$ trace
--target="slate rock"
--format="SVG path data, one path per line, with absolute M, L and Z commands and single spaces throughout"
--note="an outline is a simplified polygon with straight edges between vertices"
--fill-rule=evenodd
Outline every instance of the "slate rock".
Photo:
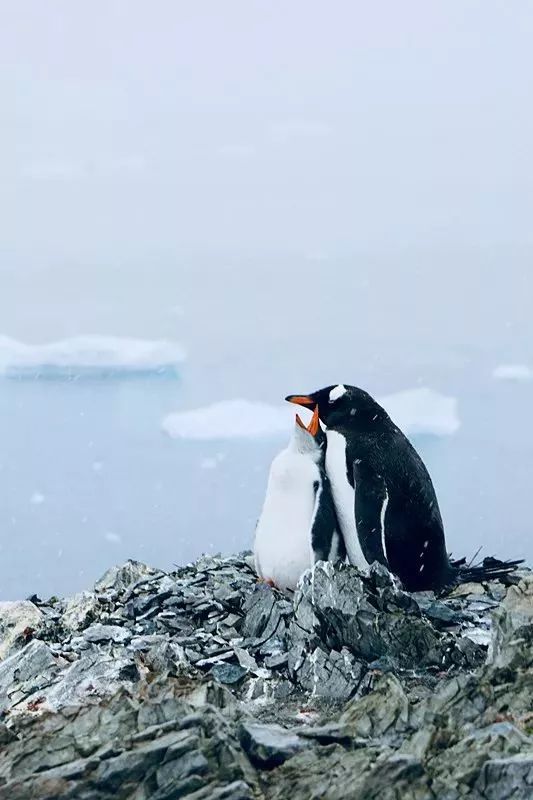
M 30 700 L 32 695 L 48 686 L 54 681 L 59 669 L 58 661 L 46 643 L 34 639 L 21 650 L 14 653 L 0 663 L 0 712 L 9 710 L 14 706 L 23 701 Z
M 7 657 L 14 649 L 19 649 L 25 645 L 33 633 L 39 626 L 43 618 L 42 612 L 30 601 L 0 602 L 0 661 Z
M 533 753 L 525 753 L 505 758 L 496 758 L 485 762 L 475 783 L 474 788 L 484 800 L 530 800 L 533 795 Z
M 352 732 L 354 736 L 372 738 L 384 735 L 391 732 L 405 731 L 409 723 L 409 701 L 398 679 L 393 675 L 387 674 L 377 681 L 372 692 L 363 697 L 351 701 L 345 708 L 338 722 Z
M 138 667 L 131 656 L 127 654 L 121 655 L 102 652 L 95 649 L 89 651 L 57 675 L 55 682 L 44 690 L 40 690 L 40 695 L 43 699 L 46 708 L 57 711 L 69 706 L 85 703 L 89 699 L 111 696 L 119 690 L 128 688 L 139 679 Z
M 135 562 L 111 569 L 90 591 L 65 601 L 38 603 L 39 622 L 33 631 L 16 638 L 7 658 L 0 662 L 0 799 L 129 800 L 255 800 L 259 797 L 328 800 L 458 800 L 467 796 L 479 800 L 530 796 L 533 720 L 532 576 L 525 568 L 507 585 L 494 582 L 436 598 L 433 592 L 410 594 L 381 565 L 373 564 L 365 576 L 353 567 L 319 563 L 304 575 L 293 597 L 259 584 L 243 556 L 208 556 L 168 574 Z
M 488 661 L 498 668 L 531 668 L 533 664 L 533 575 L 528 575 L 521 580 L 518 585 L 509 587 L 505 598 L 498 609 L 494 613 L 495 634 L 489 650 Z M 511 641 L 514 646 L 510 647 Z
M 408 668 L 432 665 L 440 666 L 446 656 L 446 645 L 429 622 L 413 614 L 413 609 L 418 611 L 418 607 L 411 597 L 406 601 L 403 593 L 388 585 L 375 596 L 365 589 L 365 584 L 356 568 L 345 566 L 335 569 L 331 564 L 319 562 L 309 575 L 304 576 L 295 595 L 295 614 L 291 634 L 295 638 L 299 637 L 296 627 L 304 631 L 310 644 L 318 639 L 330 649 L 340 651 L 344 646 L 359 659 L 370 661 L 386 656 L 396 660 L 399 667 Z
M 238 664 L 218 663 L 212 666 L 211 673 L 216 680 L 224 684 L 235 684 L 241 681 L 247 673 L 249 671 Z
M 0 722 L 0 746 L 7 744 L 13 741 L 17 738 L 13 732 L 4 724 Z
M 131 633 L 126 629 L 117 625 L 108 625 L 96 623 L 85 629 L 83 633 L 83 637 L 87 642 L 92 643 L 113 642 L 119 644 L 128 643 L 131 639 Z
M 277 598 L 274 590 L 265 584 L 259 584 L 246 599 L 243 608 L 244 617 L 241 632 L 244 638 L 253 640 L 255 644 L 260 644 L 266 641 L 275 634 L 281 620 L 281 614 L 277 606 Z
M 260 769 L 273 769 L 301 750 L 311 745 L 310 743 L 293 732 L 288 731 L 276 724 L 263 724 L 251 722 L 244 722 L 239 729 L 239 736 L 241 744 L 253 764 Z
M 89 626 L 93 621 L 97 619 L 101 607 L 99 602 L 95 593 L 86 591 L 75 595 L 67 600 L 64 607 L 61 619 L 61 623 L 66 630 L 75 633 Z
M 297 678 L 299 685 L 314 697 L 343 701 L 347 700 L 356 692 L 364 672 L 364 667 L 345 647 L 339 652 L 333 650 L 328 653 L 317 647 L 313 652 L 307 655 L 297 673 Z
M 117 593 L 123 592 L 127 589 L 130 589 L 141 581 L 151 579 L 157 576 L 164 575 L 161 571 L 148 566 L 140 562 L 130 559 L 122 565 L 113 567 L 106 571 L 102 577 L 95 584 L 95 592 L 100 593 L 105 593 L 111 590 Z

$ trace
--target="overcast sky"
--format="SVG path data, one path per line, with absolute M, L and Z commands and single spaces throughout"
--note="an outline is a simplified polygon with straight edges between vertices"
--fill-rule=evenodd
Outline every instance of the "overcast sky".
M 361 2 L 295 2 L 144 0 L 0 0 L 0 261 L 2 268 L 66 260 L 104 260 L 196 252 L 293 252 L 336 255 L 364 248 L 467 242 L 529 244 L 533 237 L 533 188 L 531 146 L 533 139 L 533 4 L 477 0 Z

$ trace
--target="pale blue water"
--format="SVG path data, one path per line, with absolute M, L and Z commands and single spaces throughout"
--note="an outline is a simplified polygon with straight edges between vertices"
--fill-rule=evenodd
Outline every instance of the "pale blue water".
M 130 556 L 168 567 L 174 562 L 183 563 L 205 550 L 234 550 L 248 545 L 263 481 L 253 479 L 269 459 L 271 443 L 217 445 L 171 441 L 160 432 L 161 417 L 179 405 L 181 392 L 178 380 L 75 381 L 0 381 L 0 436 L 3 451 L 0 459 L 1 563 L 0 598 L 19 597 L 31 593 L 70 592 L 88 585 L 109 565 Z M 203 461 L 222 452 L 226 455 L 217 470 L 205 469 Z

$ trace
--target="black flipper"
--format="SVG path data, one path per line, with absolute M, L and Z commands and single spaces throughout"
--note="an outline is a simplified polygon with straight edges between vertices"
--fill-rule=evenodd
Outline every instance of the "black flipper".
M 315 484 L 315 512 L 311 532 L 311 540 L 314 562 L 321 561 L 328 561 L 334 537 L 338 535 L 339 549 L 338 556 L 340 561 L 345 558 L 344 542 L 338 524 L 329 481 L 324 471 L 321 475 L 322 486 Z
M 354 511 L 358 539 L 364 556 L 369 564 L 377 561 L 388 568 L 387 558 L 383 546 L 382 524 L 384 524 L 384 510 L 388 501 L 388 495 L 384 478 L 367 465 L 355 460 L 353 467 L 353 472 L 355 492 Z

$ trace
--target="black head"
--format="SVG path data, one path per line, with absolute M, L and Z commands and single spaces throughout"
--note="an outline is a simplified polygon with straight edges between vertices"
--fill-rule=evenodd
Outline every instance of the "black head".
M 389 418 L 384 409 L 365 391 L 353 386 L 342 384 L 330 386 L 307 395 L 290 395 L 285 398 L 287 401 L 307 407 L 317 406 L 320 419 L 329 429 L 356 428 L 363 430 L 370 430 L 378 428 Z

